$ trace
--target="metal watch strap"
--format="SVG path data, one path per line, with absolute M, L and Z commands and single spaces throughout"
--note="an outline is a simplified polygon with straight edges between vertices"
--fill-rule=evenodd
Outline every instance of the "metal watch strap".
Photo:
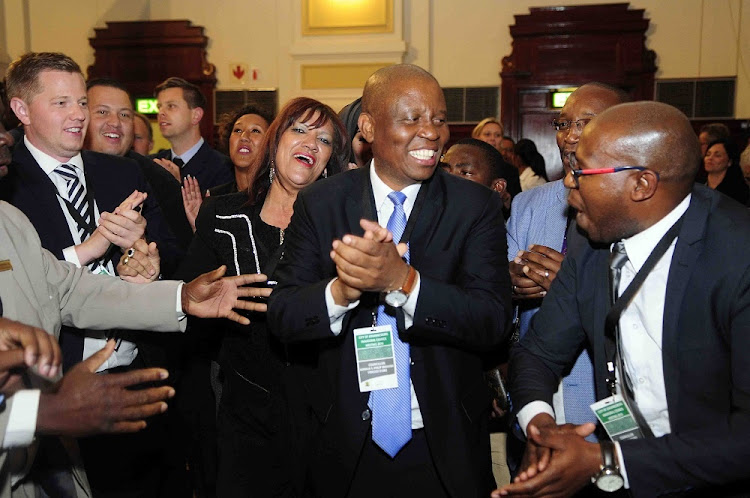
M 615 469 L 619 467 L 616 464 L 615 457 L 615 453 L 614 442 L 607 440 L 601 440 L 600 443 L 601 450 L 603 463 L 603 468 L 608 468 Z

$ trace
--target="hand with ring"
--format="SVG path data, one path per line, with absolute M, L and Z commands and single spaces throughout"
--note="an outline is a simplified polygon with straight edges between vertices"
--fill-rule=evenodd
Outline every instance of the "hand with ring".
M 521 270 L 524 276 L 533 282 L 544 290 L 546 294 L 560 269 L 564 256 L 563 254 L 546 246 L 538 245 L 531 245 L 528 251 L 520 251 L 514 260 L 515 263 L 521 266 Z
M 131 282 L 138 283 L 145 283 L 158 279 L 160 271 L 160 256 L 155 242 L 148 243 L 142 239 L 138 239 L 133 246 L 126 251 L 121 258 L 120 262 L 117 267 L 117 271 L 121 279 Z

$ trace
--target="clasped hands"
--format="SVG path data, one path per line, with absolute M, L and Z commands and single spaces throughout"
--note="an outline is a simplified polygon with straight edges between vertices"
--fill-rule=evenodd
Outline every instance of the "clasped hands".
M 85 265 L 103 256 L 109 248 L 110 244 L 114 244 L 124 251 L 132 247 L 140 239 L 144 237 L 146 225 L 146 219 L 140 214 L 140 209 L 148 194 L 136 190 L 127 198 L 111 213 L 105 211 L 100 214 L 97 228 L 89 238 L 76 247 L 76 253 L 81 264 Z
M 373 221 L 361 219 L 360 224 L 365 233 L 361 236 L 346 234 L 341 239 L 333 241 L 330 255 L 336 267 L 338 277 L 332 284 L 331 291 L 336 304 L 345 306 L 359 299 L 363 292 L 382 292 L 400 288 L 408 276 L 408 266 L 403 257 L 407 250 L 407 245 L 403 243 L 395 245 L 390 231 Z
M 546 246 L 538 245 L 531 245 L 528 251 L 519 251 L 514 259 L 509 264 L 514 299 L 530 299 L 541 298 L 545 296 L 560 269 L 561 264 L 564 258 L 563 254 Z
M 593 433 L 596 425 L 590 423 L 575 425 L 571 424 L 557 425 L 552 417 L 545 412 L 535 416 L 527 426 L 527 443 L 519 474 L 512 483 L 492 492 L 492 498 L 507 496 L 540 497 L 544 496 L 563 497 L 572 495 L 591 482 L 591 478 L 598 473 L 602 464 L 600 444 L 587 442 L 584 438 Z

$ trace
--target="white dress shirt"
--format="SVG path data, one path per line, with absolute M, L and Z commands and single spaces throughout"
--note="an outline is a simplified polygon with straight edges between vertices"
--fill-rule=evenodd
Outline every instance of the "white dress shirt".
M 370 168 L 370 176 L 378 219 L 379 225 L 386 227 L 389 219 L 394 210 L 394 203 L 387 197 L 392 191 L 377 175 L 374 158 Z M 330 289 L 335 278 L 325 287 L 325 296 L 332 334 L 337 335 L 341 332 L 344 314 L 359 305 L 359 300 L 351 303 L 347 306 L 340 306 L 335 303 Z M 405 326 L 406 330 L 412 326 L 421 283 L 418 275 L 417 280 L 414 288 L 403 307 Z M 408 219 L 414 206 L 416 198 L 421 187 L 421 182 L 406 187 L 401 191 L 406 197 L 403 206 L 405 214 Z M 411 384 L 412 429 L 420 429 L 424 427 L 422 417 L 413 383 Z

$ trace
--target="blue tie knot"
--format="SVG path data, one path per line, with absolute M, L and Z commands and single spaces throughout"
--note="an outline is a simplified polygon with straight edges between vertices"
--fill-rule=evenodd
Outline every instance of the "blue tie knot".
M 403 193 L 399 191 L 392 191 L 392 192 L 388 194 L 388 197 L 392 202 L 395 206 L 402 206 L 404 202 L 406 199 L 406 195 Z

